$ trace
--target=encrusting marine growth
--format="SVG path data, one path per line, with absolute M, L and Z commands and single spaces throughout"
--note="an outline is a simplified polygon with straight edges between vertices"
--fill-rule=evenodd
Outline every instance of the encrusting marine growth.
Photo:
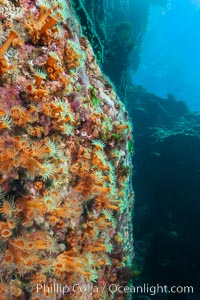
M 110 82 L 102 75 L 88 41 L 81 34 L 81 29 L 73 13 L 70 2 L 62 0 L 16 1 L 2 0 L 0 4 L 0 121 L 0 232 L 0 299 L 29 299 L 34 300 L 43 299 L 124 299 L 124 294 L 112 294 L 110 290 L 102 288 L 111 284 L 128 285 L 128 271 L 132 262 L 132 219 L 133 193 L 130 186 L 131 174 L 132 129 L 123 105 L 117 97 Z M 49 286 L 56 283 L 69 286 L 71 291 L 64 296 L 60 291 L 52 293 L 44 288 L 38 292 L 36 286 L 42 284 Z M 91 287 L 86 295 L 78 289 L 71 290 L 75 284 Z M 32 290 L 26 288 L 32 285 Z

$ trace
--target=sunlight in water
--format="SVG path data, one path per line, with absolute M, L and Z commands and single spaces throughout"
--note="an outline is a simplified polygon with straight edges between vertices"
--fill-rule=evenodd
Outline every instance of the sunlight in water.
M 200 0 L 191 0 L 191 2 L 197 6 L 199 9 L 200 7 Z

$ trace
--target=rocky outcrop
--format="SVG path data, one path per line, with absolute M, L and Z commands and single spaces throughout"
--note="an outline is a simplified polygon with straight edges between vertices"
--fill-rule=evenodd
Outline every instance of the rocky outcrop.
M 132 220 L 133 192 L 131 188 L 131 174 L 132 128 L 123 105 L 117 96 L 111 84 L 102 74 L 88 40 L 82 36 L 81 27 L 73 13 L 70 1 L 55 1 L 47 0 L 29 1 L 25 0 L 11 1 L 0 1 L 0 25 L 1 35 L 0 58 L 0 184 L 0 245 L 1 249 L 0 266 L 1 275 L 0 300 L 7 299 L 122 299 L 125 295 L 113 293 L 109 288 L 110 284 L 126 286 L 129 280 L 129 272 L 133 256 Z

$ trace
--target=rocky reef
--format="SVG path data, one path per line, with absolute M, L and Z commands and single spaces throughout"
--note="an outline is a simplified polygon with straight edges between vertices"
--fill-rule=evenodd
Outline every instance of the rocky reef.
M 110 78 L 115 85 L 118 93 L 122 98 L 127 100 L 127 95 L 129 87 L 132 81 L 132 76 L 138 69 L 140 61 L 140 56 L 143 40 L 143 36 L 146 31 L 148 26 L 149 12 L 150 6 L 153 5 L 165 7 L 167 4 L 167 0 L 118 0 L 117 5 L 115 0 L 72 0 L 72 4 L 82 26 L 84 34 L 89 40 L 91 44 L 104 73 Z
M 134 162 L 134 178 L 133 182 L 136 198 L 134 209 L 134 223 L 135 267 L 134 274 L 139 276 L 134 278 L 133 283 L 137 286 L 146 283 L 154 285 L 157 283 L 171 285 L 194 285 L 194 294 L 166 295 L 162 294 L 153 296 L 141 295 L 134 295 L 132 299 L 167 299 L 196 300 L 200 298 L 199 284 L 200 280 L 199 274 L 200 262 L 199 256 L 200 242 L 197 231 L 200 226 L 199 217 L 199 199 L 200 195 L 199 188 L 200 166 L 199 162 L 200 140 L 200 116 L 188 109 L 183 101 L 177 101 L 173 95 L 168 95 L 165 99 L 150 93 L 141 86 L 134 86 L 132 81 L 127 75 L 130 71 L 134 74 L 140 63 L 140 55 L 143 36 L 148 27 L 149 5 L 159 5 L 165 9 L 168 1 L 162 0 L 134 0 L 118 1 L 116 7 L 115 0 L 73 0 L 73 4 L 81 23 L 84 27 L 84 32 L 92 44 L 104 71 L 116 85 L 116 89 L 125 97 L 130 116 L 133 116 L 135 149 Z M 129 31 L 133 44 L 130 44 L 126 34 Z
M 94 51 L 103 71 L 112 81 L 115 84 L 117 92 L 124 98 L 124 94 L 126 89 L 126 80 L 128 76 L 127 71 L 130 61 L 130 55 L 134 48 L 136 41 L 139 45 L 138 37 L 139 38 L 141 28 L 132 24 L 133 15 L 136 11 L 134 1 L 128 0 L 122 0 L 118 1 L 117 6 L 115 0 L 99 0 L 95 1 L 89 0 L 72 0 L 72 3 L 78 17 L 82 25 L 84 34 L 89 40 L 92 45 Z M 137 55 L 135 50 L 134 56 Z
M 141 273 L 139 277 L 134 280 L 135 285 L 147 283 L 154 285 L 158 282 L 163 285 L 174 286 L 193 286 L 194 294 L 169 295 L 158 294 L 153 297 L 157 300 L 189 299 L 194 300 L 199 299 L 199 275 L 200 261 L 199 257 L 200 245 L 200 239 L 195 229 L 200 227 L 199 212 L 199 202 L 200 192 L 199 188 L 200 168 L 199 152 L 200 148 L 200 115 L 189 110 L 183 101 L 177 101 L 171 94 L 165 99 L 149 93 L 143 87 L 132 87 L 129 96 L 131 100 L 129 106 L 130 115 L 134 114 L 134 137 L 135 145 L 134 168 L 135 172 L 134 181 L 135 199 L 134 220 L 135 262 Z M 143 299 L 138 296 L 134 299 Z
M 132 221 L 133 193 L 131 185 L 132 126 L 122 103 L 117 96 L 110 82 L 103 76 L 89 42 L 82 34 L 81 26 L 74 15 L 70 1 L 40 0 L 36 1 L 20 0 L 12 1 L 0 0 L 0 30 L 1 34 L 0 51 L 0 129 L 1 133 L 0 148 L 0 272 L 1 279 L 0 288 L 0 300 L 9 299 L 35 300 L 44 299 L 125 299 L 124 293 L 114 294 L 108 287 L 112 285 L 128 285 L 133 255 Z

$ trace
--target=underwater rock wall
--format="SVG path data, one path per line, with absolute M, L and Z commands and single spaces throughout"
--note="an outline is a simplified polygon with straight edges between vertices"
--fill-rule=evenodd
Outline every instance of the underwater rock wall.
M 112 0 L 72 0 L 73 6 L 82 26 L 84 35 L 88 38 L 91 44 L 104 73 L 112 80 L 116 87 L 117 92 L 119 93 L 123 100 L 128 100 L 129 87 L 132 82 L 132 76 L 137 70 L 139 66 L 143 40 L 143 36 L 147 29 L 148 23 L 150 5 L 159 5 L 164 7 L 167 4 L 165 0 L 125 0 L 118 0 L 116 6 L 116 1 Z
M 199 188 L 200 172 L 200 162 L 199 158 L 200 144 L 200 118 L 199 114 L 191 112 L 183 101 L 176 101 L 173 95 L 168 95 L 167 100 L 147 92 L 143 87 L 132 87 L 129 97 L 129 113 L 134 116 L 134 138 L 135 146 L 134 167 L 136 174 L 134 178 L 134 188 L 136 200 L 134 208 L 134 244 L 135 252 L 134 259 L 136 265 L 141 272 L 140 276 L 134 280 L 134 284 L 141 285 L 147 282 L 153 285 L 158 283 L 162 285 L 166 284 L 170 287 L 176 285 L 194 286 L 194 295 L 181 294 L 172 296 L 173 299 L 200 299 L 199 283 L 200 279 L 199 275 L 200 261 L 199 253 L 200 249 L 200 239 L 195 229 L 200 227 L 199 210 L 199 204 L 200 192 Z M 170 294 L 164 296 L 162 293 L 155 296 L 155 300 L 172 299 Z M 139 295 L 134 299 L 141 299 Z
M 129 65 L 130 61 L 130 55 L 133 50 L 135 41 L 135 32 L 138 37 L 138 30 L 133 30 L 136 26 L 132 24 L 132 15 L 133 11 L 132 6 L 134 6 L 133 2 L 129 0 L 117 1 L 117 7 L 115 1 L 105 0 L 72 0 L 73 7 L 79 19 L 82 26 L 84 35 L 89 39 L 98 61 L 101 66 L 103 71 L 112 81 L 115 85 L 117 92 L 124 98 L 126 89 Z
M 0 215 L 0 273 L 1 277 L 0 292 L 0 299 L 124 299 L 124 294 L 111 294 L 108 287 L 112 284 L 126 285 L 129 279 L 133 255 L 132 219 L 133 195 L 131 183 L 132 128 L 123 104 L 118 98 L 111 84 L 102 74 L 88 40 L 82 36 L 80 25 L 73 14 L 70 1 L 39 0 L 35 1 L 20 0 L 13 1 L 1 0 L 0 5 L 0 30 L 1 34 L 0 49 Z M 63 289 L 51 290 L 53 285 L 68 286 L 67 295 L 63 295 Z M 38 292 L 38 283 L 41 287 Z

